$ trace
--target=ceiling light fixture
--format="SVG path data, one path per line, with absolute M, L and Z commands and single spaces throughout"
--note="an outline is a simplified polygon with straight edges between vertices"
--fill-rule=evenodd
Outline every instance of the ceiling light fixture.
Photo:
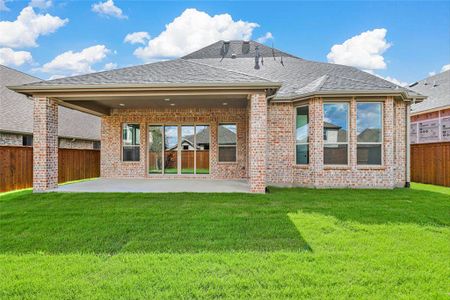
M 170 103 L 171 106 L 175 106 L 175 103 Z
M 170 101 L 170 98 L 165 98 L 164 101 L 168 101 L 166 102 Z
M 223 102 L 223 103 L 221 104 L 225 106 L 229 104 L 227 102 Z
M 119 106 L 124 107 L 125 105 L 126 104 L 120 103 Z

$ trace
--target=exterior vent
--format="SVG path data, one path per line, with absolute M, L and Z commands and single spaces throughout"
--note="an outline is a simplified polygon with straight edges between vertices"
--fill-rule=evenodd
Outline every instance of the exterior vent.
M 234 53 L 232 53 L 231 56 L 232 59 L 234 59 L 238 56 Z

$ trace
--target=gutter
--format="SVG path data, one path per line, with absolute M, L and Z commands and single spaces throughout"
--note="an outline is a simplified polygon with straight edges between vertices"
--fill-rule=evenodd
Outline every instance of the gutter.
M 410 187 L 410 136 L 410 115 L 411 103 L 407 103 L 406 108 L 405 114 L 406 120 L 406 136 L 405 138 L 407 150 L 406 148 L 406 170 L 405 177 L 406 175 L 405 182 L 405 187 L 408 188 Z M 413 103 L 417 100 L 413 99 Z
M 409 95 L 406 91 L 400 91 L 396 92 L 392 90 L 341 90 L 339 91 L 323 91 L 306 93 L 300 96 L 275 97 L 273 100 L 276 101 L 299 101 L 304 100 L 313 96 L 335 96 L 339 97 L 352 95 L 353 96 L 381 96 L 379 95 L 388 96 L 401 96 L 404 100 L 408 99 L 412 99 L 413 97 Z M 414 97 L 418 103 L 420 102 L 428 97 L 426 96 L 418 95 Z

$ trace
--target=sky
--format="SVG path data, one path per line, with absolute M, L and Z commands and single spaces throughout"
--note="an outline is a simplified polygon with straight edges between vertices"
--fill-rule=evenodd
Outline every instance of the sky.
M 356 67 L 401 85 L 405 85 L 450 68 L 450 1 L 397 1 L 377 2 L 355 1 L 335 2 L 316 1 L 312 2 L 296 1 L 285 2 L 259 1 L 194 2 L 186 1 L 130 1 L 108 0 L 81 1 L 33 0 L 26 1 L 0 0 L 0 63 L 44 79 L 49 79 L 117 68 L 179 57 L 218 40 L 247 39 L 257 40 L 308 60 L 337 63 Z

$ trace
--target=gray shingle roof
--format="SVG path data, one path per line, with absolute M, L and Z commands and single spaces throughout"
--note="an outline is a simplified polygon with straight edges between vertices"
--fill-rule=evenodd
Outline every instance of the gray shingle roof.
M 0 65 L 0 131 L 9 132 L 27 133 L 31 134 L 33 131 L 33 101 L 23 95 L 10 90 L 6 86 L 25 84 L 40 81 L 41 79 L 37 78 L 2 65 Z M 96 140 L 100 140 L 100 118 L 74 110 L 63 107 L 59 107 L 59 118 L 58 135 L 64 137 Z
M 254 58 L 256 53 L 256 49 L 258 46 L 258 51 L 261 57 L 271 57 L 275 56 L 278 57 L 282 56 L 287 57 L 296 57 L 292 55 L 279 50 L 274 48 L 268 47 L 260 43 L 254 41 L 250 41 L 246 42 L 239 40 L 234 40 L 232 41 L 219 41 L 200 49 L 199 50 L 182 57 L 184 59 L 193 59 L 216 58 L 230 58 L 233 56 L 240 58 L 246 57 L 247 58 Z
M 316 93 L 379 92 L 387 92 L 404 93 L 410 96 L 420 96 L 419 94 L 396 85 L 381 78 L 352 67 L 334 64 L 309 61 L 302 59 L 276 49 L 268 47 L 253 41 L 246 43 L 242 41 L 230 41 L 228 45 L 220 41 L 178 59 L 101 72 L 28 84 L 27 86 L 50 86 L 85 85 L 172 84 L 176 85 L 191 84 L 205 85 L 210 84 L 240 84 L 253 83 L 264 84 L 283 83 L 274 99 L 293 99 Z M 260 57 L 257 68 L 255 66 L 255 59 L 256 47 L 258 45 Z M 233 52 L 237 58 L 232 58 Z
M 107 71 L 44 81 L 29 84 L 26 86 L 84 85 L 109 84 L 154 84 L 158 83 L 163 84 L 178 84 L 231 83 L 251 83 L 255 82 L 264 83 L 269 83 L 269 80 L 235 71 L 226 70 L 213 66 L 206 65 L 201 63 L 182 59 L 175 59 L 177 60 L 164 61 L 130 67 Z
M 411 89 L 421 94 L 428 96 L 428 98 L 422 102 L 412 105 L 412 112 L 415 113 L 432 109 L 443 107 L 450 106 L 450 70 L 438 74 L 434 75 L 422 80 L 415 83 L 410 86 L 410 90 Z

